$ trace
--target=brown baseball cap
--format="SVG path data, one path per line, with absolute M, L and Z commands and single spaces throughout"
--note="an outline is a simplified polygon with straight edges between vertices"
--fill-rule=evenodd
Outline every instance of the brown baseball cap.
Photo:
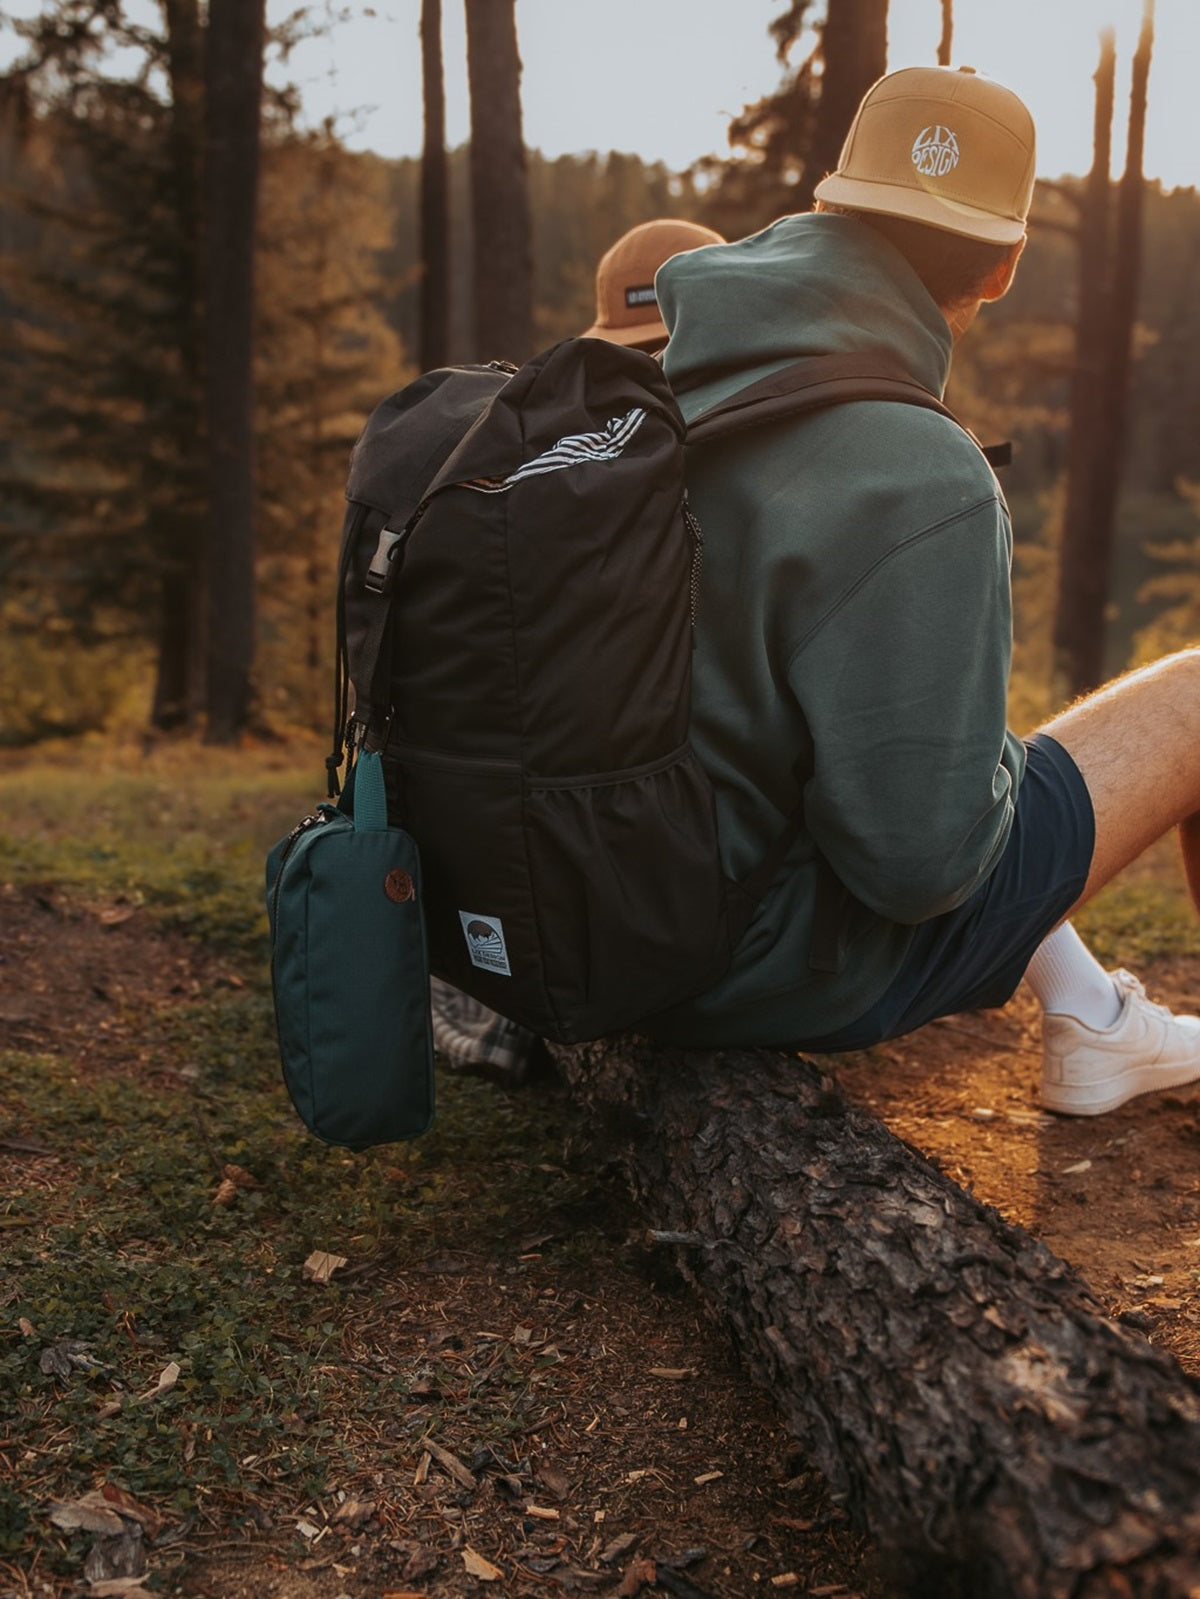
M 970 68 L 917 67 L 901 69 L 879 79 L 865 94 L 845 140 L 837 169 L 816 185 L 815 198 L 839 206 L 902 217 L 985 242 L 1010 245 L 1024 236 L 1035 174 L 1035 128 L 1029 111 L 1015 93 Z
M 667 340 L 667 331 L 658 310 L 653 280 L 659 267 L 672 256 L 704 246 L 726 242 L 718 232 L 695 223 L 676 219 L 655 219 L 634 227 L 617 240 L 601 258 L 596 273 L 596 321 L 582 336 L 606 339 L 626 346 Z

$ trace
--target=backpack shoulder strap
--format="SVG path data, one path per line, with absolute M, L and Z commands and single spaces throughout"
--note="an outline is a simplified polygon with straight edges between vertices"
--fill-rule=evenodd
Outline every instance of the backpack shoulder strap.
M 822 355 L 803 358 L 745 387 L 694 418 L 688 426 L 687 441 L 691 445 L 722 438 L 787 417 L 797 417 L 836 405 L 864 400 L 894 401 L 933 410 L 962 427 L 956 416 L 944 403 L 884 354 L 870 353 Z M 992 467 L 1006 464 L 1011 456 L 1011 445 L 979 446 Z

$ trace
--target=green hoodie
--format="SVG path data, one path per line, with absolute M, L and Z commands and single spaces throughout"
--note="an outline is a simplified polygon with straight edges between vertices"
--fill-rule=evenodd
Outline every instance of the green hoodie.
M 1024 760 L 1023 745 L 1005 727 L 1011 648 L 1011 527 L 999 485 L 975 443 L 948 418 L 901 403 L 859 402 L 768 426 L 690 452 L 689 497 L 705 538 L 694 675 L 691 736 L 714 785 L 725 870 L 741 879 L 760 861 L 803 795 L 804 829 L 737 949 L 732 969 L 711 992 L 655 1020 L 654 1032 L 684 1044 L 803 1044 L 856 1021 L 889 987 L 918 923 L 958 906 L 992 871 L 1007 841 Z M 807 354 L 884 350 L 936 395 L 943 392 L 953 345 L 945 318 L 904 258 L 868 226 L 834 214 L 785 217 L 751 239 L 678 255 L 660 270 L 655 287 L 670 336 L 663 363 L 689 419 L 747 383 Z M 853 895 L 838 972 L 818 972 L 808 963 L 819 851 Z

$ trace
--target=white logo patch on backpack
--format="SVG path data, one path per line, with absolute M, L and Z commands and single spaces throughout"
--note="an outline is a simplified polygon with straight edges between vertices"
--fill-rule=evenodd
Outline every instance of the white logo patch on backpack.
M 486 493 L 502 493 L 523 480 L 583 464 L 612 460 L 620 456 L 646 418 L 647 412 L 643 407 L 634 407 L 625 414 L 608 421 L 602 430 L 565 436 L 537 457 L 525 463 L 504 479 L 478 478 L 466 481 L 462 486 Z
M 512 976 L 502 923 L 498 918 L 458 910 L 471 964 L 479 969 L 507 976 Z

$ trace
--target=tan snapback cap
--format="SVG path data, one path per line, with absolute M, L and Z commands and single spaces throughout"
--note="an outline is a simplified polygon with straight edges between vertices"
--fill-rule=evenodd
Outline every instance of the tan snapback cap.
M 601 259 L 596 274 L 596 322 L 581 336 L 601 338 L 629 346 L 657 340 L 666 341 L 667 332 L 658 310 L 653 281 L 658 268 L 674 255 L 708 245 L 726 242 L 720 234 L 699 224 L 675 219 L 655 219 L 636 226 L 614 243 Z
M 1011 245 L 1024 235 L 1035 177 L 1035 131 L 1031 114 L 1016 94 L 970 68 L 915 67 L 900 69 L 878 80 L 864 97 L 847 135 L 836 171 L 817 184 L 815 198 L 837 205 L 902 217 L 985 242 Z

